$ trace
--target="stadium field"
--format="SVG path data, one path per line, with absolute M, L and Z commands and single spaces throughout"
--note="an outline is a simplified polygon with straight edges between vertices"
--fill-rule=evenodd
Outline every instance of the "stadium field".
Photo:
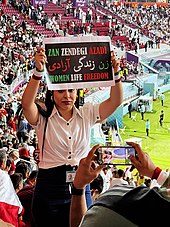
M 169 168 L 170 170 L 170 90 L 169 92 L 165 92 L 165 99 L 163 108 L 159 99 L 153 102 L 153 111 L 149 113 L 145 113 L 144 118 L 144 120 L 141 120 L 141 117 L 140 112 L 133 111 L 132 116 L 136 114 L 136 122 L 131 119 L 130 119 L 128 114 L 124 116 L 123 123 L 125 126 L 126 124 L 125 134 L 121 134 L 122 139 L 124 140 L 132 138 L 140 138 L 142 141 L 142 149 L 148 153 L 156 165 L 164 169 Z M 150 121 L 150 132 L 148 137 L 146 136 L 145 125 L 147 119 L 151 120 Z M 163 127 L 160 127 L 159 122 L 159 116 L 162 109 L 164 112 L 164 116 Z

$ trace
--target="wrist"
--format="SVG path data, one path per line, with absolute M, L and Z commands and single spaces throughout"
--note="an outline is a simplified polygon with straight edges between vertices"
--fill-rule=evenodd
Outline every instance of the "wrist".
M 35 67 L 33 74 L 38 77 L 42 77 L 44 75 L 44 71 L 37 71 L 37 69 Z
M 120 70 L 118 70 L 114 72 L 114 75 L 117 76 L 119 75 Z
M 115 83 L 117 83 L 121 81 L 121 76 L 120 78 L 115 80 Z
M 119 82 L 121 79 L 120 74 L 120 70 L 116 72 L 115 71 L 114 76 L 115 82 Z
M 162 170 L 163 169 L 161 169 L 158 167 L 156 167 L 154 171 L 151 179 L 156 179 L 156 181 L 159 176 Z
M 42 76 L 37 76 L 33 74 L 32 77 L 32 79 L 40 81 L 41 79 L 42 81 Z
M 44 72 L 44 69 L 40 70 L 36 67 L 36 71 L 39 72 Z
M 85 188 L 79 188 L 74 185 L 74 183 L 71 183 L 70 185 L 71 189 L 71 193 L 72 195 L 81 196 L 85 194 Z
M 81 181 L 80 179 L 80 181 L 75 179 L 74 179 L 73 183 L 76 188 L 79 189 L 85 189 L 86 185 L 84 185 Z

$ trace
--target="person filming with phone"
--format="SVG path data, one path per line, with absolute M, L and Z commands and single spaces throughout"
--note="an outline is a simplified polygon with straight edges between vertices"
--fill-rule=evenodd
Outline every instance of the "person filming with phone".
M 104 227 L 111 227 L 116 226 L 123 227 L 127 226 L 130 227 L 141 226 L 145 227 L 156 226 L 167 226 L 167 217 L 169 216 L 170 204 L 170 196 L 169 198 L 170 191 L 169 187 L 170 181 L 170 176 L 169 172 L 164 171 L 153 163 L 148 154 L 141 149 L 140 145 L 132 142 L 127 142 L 127 144 L 135 148 L 136 152 L 136 156 L 131 155 L 129 158 L 134 166 L 141 175 L 149 177 L 155 183 L 153 187 L 142 186 L 136 187 L 128 185 L 116 185 L 99 196 L 87 210 L 84 193 L 86 184 L 93 181 L 97 177 L 101 170 L 105 165 L 96 164 L 95 160 L 96 158 L 95 152 L 101 146 L 97 145 L 92 148 L 86 158 L 82 158 L 80 162 L 73 182 L 73 186 L 70 213 L 70 227 Z

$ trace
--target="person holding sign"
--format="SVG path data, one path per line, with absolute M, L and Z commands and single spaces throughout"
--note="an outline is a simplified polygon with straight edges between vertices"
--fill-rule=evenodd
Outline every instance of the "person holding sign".
M 86 157 L 90 149 L 90 128 L 96 123 L 101 122 L 111 115 L 118 107 L 122 103 L 123 99 L 122 85 L 119 75 L 119 62 L 112 51 L 111 54 L 111 63 L 115 73 L 115 85 L 110 88 L 110 97 L 106 100 L 99 104 L 86 103 L 78 109 L 77 102 L 77 89 L 61 90 L 47 90 L 45 103 L 45 107 L 39 105 L 35 103 L 35 100 L 41 80 L 45 70 L 46 58 L 45 50 L 43 48 L 39 48 L 35 55 L 36 68 L 34 69 L 34 73 L 25 90 L 22 99 L 23 113 L 28 121 L 36 131 L 40 152 L 40 157 L 39 168 L 36 185 L 34 193 L 32 210 L 33 212 L 33 226 L 40 227 L 46 226 L 46 222 L 51 226 L 59 222 L 61 227 L 69 227 L 69 217 L 71 197 L 71 191 L 74 192 L 74 188 L 71 187 L 77 167 L 81 158 Z M 86 186 L 86 198 L 87 206 L 90 206 L 92 202 L 91 194 L 89 185 Z M 76 191 L 74 193 L 82 193 Z

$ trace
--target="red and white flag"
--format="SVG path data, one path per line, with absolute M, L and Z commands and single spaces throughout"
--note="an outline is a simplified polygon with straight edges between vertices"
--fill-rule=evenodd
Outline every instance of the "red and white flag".
M 21 203 L 14 189 L 12 182 L 8 173 L 0 169 L 0 219 L 1 219 L 5 222 L 9 223 L 15 226 L 16 227 L 18 227 L 18 216 L 22 211 L 23 208 Z

